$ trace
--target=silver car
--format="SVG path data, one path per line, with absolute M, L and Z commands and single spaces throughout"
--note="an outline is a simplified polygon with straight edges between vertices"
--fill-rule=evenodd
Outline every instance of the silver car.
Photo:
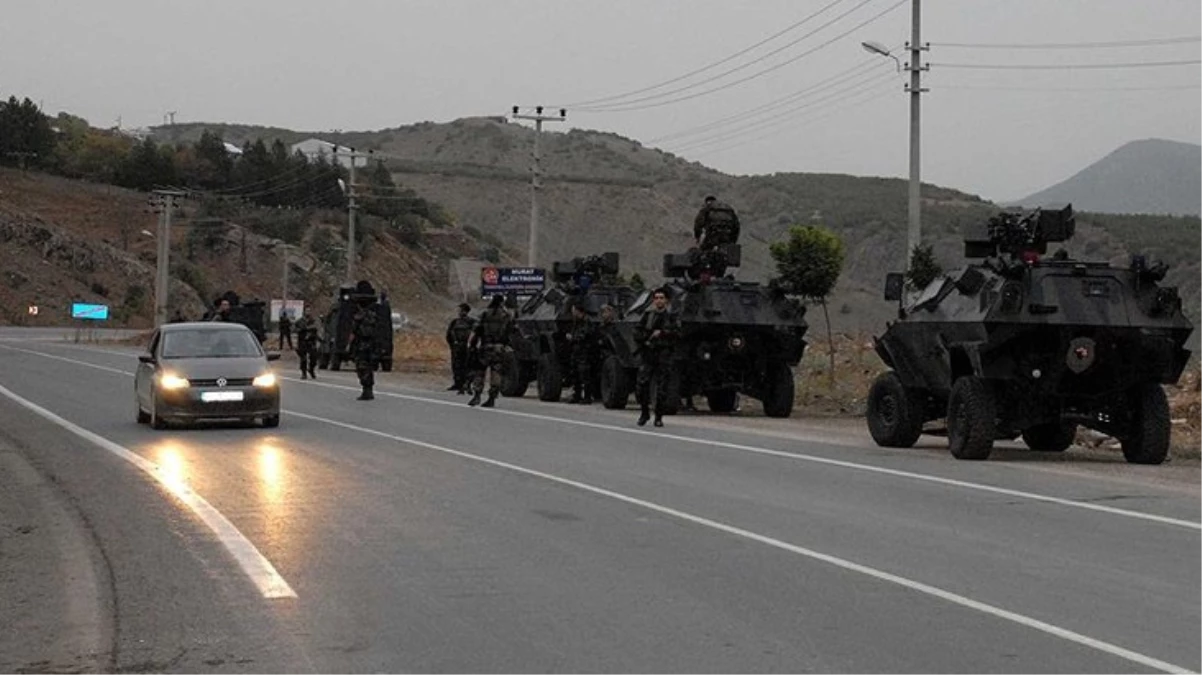
M 280 354 L 265 352 L 254 334 L 246 327 L 238 323 L 207 322 L 168 324 L 156 331 L 151 339 L 149 353 L 141 356 L 135 378 L 135 394 L 138 423 L 149 423 L 154 429 L 164 429 L 169 421 L 194 421 L 204 419 L 261 419 L 265 427 L 277 427 L 280 419 L 280 394 L 277 376 L 268 368 L 268 362 L 279 359 Z

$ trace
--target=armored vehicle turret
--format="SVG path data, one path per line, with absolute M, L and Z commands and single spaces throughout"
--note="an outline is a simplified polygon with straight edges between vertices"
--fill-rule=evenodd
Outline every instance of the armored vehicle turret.
M 1048 244 L 1068 241 L 1074 233 L 1075 222 L 1071 206 L 1028 213 L 1004 212 L 965 233 L 966 267 L 941 276 L 905 300 L 901 274 L 887 275 L 886 299 L 899 301 L 899 316 L 875 342 L 876 351 L 892 370 L 878 377 L 869 394 L 867 420 L 873 438 L 881 446 L 908 447 L 917 442 L 925 422 L 946 417 L 951 454 L 960 459 L 986 459 L 995 440 L 1021 437 L 1032 450 L 1062 452 L 1072 444 L 1078 424 L 1118 437 L 1127 462 L 1157 465 L 1165 459 L 1169 444 L 1169 411 L 1162 384 L 1177 381 L 1190 354 L 1183 346 L 1192 331 L 1175 288 L 1162 286 L 1166 268 L 1134 255 L 1126 267 L 1073 259 L 1064 248 L 1047 257 Z
M 392 314 L 387 295 L 381 291 L 378 295 L 370 285 L 360 281 L 359 284 L 342 284 L 333 304 L 321 321 L 322 331 L 318 353 L 318 368 L 339 371 L 343 362 L 353 360 L 353 355 L 348 351 L 355 315 L 358 310 L 360 299 L 370 298 L 376 302 L 372 306 L 378 314 L 376 343 L 380 351 L 379 368 L 384 371 L 391 371 L 393 362 Z
M 668 396 L 670 414 L 685 396 L 705 395 L 711 412 L 733 412 L 739 393 L 761 400 L 766 416 L 786 417 L 791 414 L 794 398 L 793 368 L 798 364 L 805 350 L 805 306 L 775 288 L 722 275 L 728 267 L 738 267 L 742 251 L 738 245 L 728 244 L 712 250 L 665 255 L 663 271 L 670 296 L 670 310 L 679 316 L 681 333 L 674 346 Z M 618 324 L 618 337 L 602 366 L 601 389 L 603 404 L 609 408 L 623 408 L 634 389 L 638 365 L 634 330 L 651 301 L 651 292 L 644 292 L 634 302 Z
M 598 323 L 601 308 L 607 304 L 621 311 L 634 299 L 636 292 L 628 286 L 606 283 L 606 278 L 619 273 L 619 254 L 614 251 L 600 255 L 592 255 L 552 263 L 552 287 L 530 298 L 517 309 L 514 325 L 516 334 L 511 341 L 516 360 L 515 377 L 505 379 L 504 394 L 520 396 L 524 394 L 530 382 L 536 382 L 539 399 L 545 401 L 559 401 L 565 386 L 570 383 L 574 373 L 569 362 L 574 336 L 570 336 L 571 308 L 574 304 L 583 308 L 590 323 Z M 600 359 L 590 366 L 595 373 L 600 367 Z M 600 391 L 592 391 L 590 397 L 600 397 Z

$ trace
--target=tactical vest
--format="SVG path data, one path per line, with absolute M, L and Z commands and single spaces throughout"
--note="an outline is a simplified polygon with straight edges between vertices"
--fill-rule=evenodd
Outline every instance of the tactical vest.
M 706 209 L 705 226 L 705 238 L 707 244 L 716 245 L 730 243 L 734 243 L 737 238 L 738 224 L 738 218 L 733 208 L 723 202 L 715 202 Z

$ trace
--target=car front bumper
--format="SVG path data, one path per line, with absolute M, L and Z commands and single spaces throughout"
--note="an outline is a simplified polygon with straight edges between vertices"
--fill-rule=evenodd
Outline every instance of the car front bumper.
M 210 419 L 258 417 L 280 415 L 280 395 L 278 387 L 263 388 L 251 386 L 229 387 L 189 387 L 185 389 L 158 392 L 156 403 L 157 413 L 163 417 L 183 419 Z M 229 400 L 239 396 L 242 400 Z

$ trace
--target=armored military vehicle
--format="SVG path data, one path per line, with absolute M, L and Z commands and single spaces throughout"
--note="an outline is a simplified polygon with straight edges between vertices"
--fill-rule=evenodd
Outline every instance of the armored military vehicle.
M 793 369 L 799 362 L 805 350 L 805 306 L 776 288 L 752 282 L 737 281 L 723 272 L 740 264 L 741 250 L 738 245 L 728 244 L 709 251 L 693 250 L 685 254 L 665 255 L 662 273 L 671 280 L 665 285 L 670 295 L 670 310 L 678 314 L 682 331 L 673 350 L 667 414 L 675 413 L 682 396 L 704 395 L 712 412 L 732 412 L 740 393 L 761 400 L 766 416 L 789 417 L 794 401 Z M 617 336 L 603 362 L 601 377 L 602 403 L 608 408 L 624 408 L 635 386 L 638 363 L 634 333 L 641 318 L 651 305 L 651 291 L 638 296 L 617 325 Z
M 887 275 L 886 299 L 899 301 L 899 316 L 875 342 L 876 351 L 892 370 L 877 378 L 868 397 L 867 423 L 874 440 L 881 446 L 910 447 L 918 440 L 925 422 L 946 417 L 951 454 L 960 459 L 986 459 L 996 439 L 1022 438 L 1032 450 L 1059 452 L 1071 446 L 1079 424 L 1119 438 L 1127 462 L 1155 465 L 1165 460 L 1169 444 L 1169 412 L 1162 384 L 1177 381 L 1190 354 L 1182 347 L 1192 331 L 1175 288 L 1160 285 L 1167 269 L 1134 255 L 1128 267 L 1072 259 L 1064 249 L 1046 258 L 1048 242 L 1066 242 L 1075 232 L 1072 206 L 1026 213 L 1004 212 L 965 233 L 966 267 L 940 277 L 904 301 L 902 275 Z
M 611 252 L 601 255 L 586 256 L 553 263 L 552 270 L 553 286 L 532 297 L 518 308 L 514 323 L 515 334 L 511 341 L 516 360 L 515 377 L 506 379 L 506 395 L 523 395 L 530 382 L 535 382 L 540 401 L 559 401 L 564 387 L 573 375 L 569 361 L 572 346 L 567 338 L 573 304 L 585 309 L 591 322 L 597 322 L 601 307 L 608 303 L 620 310 L 628 305 L 636 294 L 629 286 L 605 284 L 605 277 L 618 274 L 619 268 L 619 253 Z M 601 397 L 598 390 L 589 393 L 594 397 Z M 601 366 L 599 361 L 592 366 L 595 371 Z
M 222 300 L 229 301 L 230 307 L 228 316 L 229 321 L 239 323 L 248 327 L 261 343 L 265 342 L 267 337 L 266 326 L 266 303 L 260 300 L 249 300 L 243 301 L 236 292 L 229 290 L 214 299 L 214 308 L 204 315 L 203 320 L 209 320 Z
M 360 299 L 369 298 L 375 300 L 374 309 L 378 314 L 376 343 L 380 351 L 379 370 L 392 371 L 393 355 L 393 342 L 390 304 L 385 293 L 377 293 L 370 285 L 360 281 L 359 284 L 342 284 L 334 303 L 321 321 L 322 332 L 318 350 L 318 368 L 339 371 L 343 362 L 353 360 L 354 356 L 348 349 L 355 315 L 358 310 Z

